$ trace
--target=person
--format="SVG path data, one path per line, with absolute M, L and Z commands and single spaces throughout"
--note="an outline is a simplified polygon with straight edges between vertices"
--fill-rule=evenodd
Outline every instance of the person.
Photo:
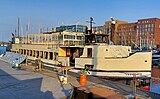
M 74 61 L 76 57 L 77 59 L 78 55 L 78 53 L 77 55 L 78 51 L 77 48 L 73 54 L 73 59 Z
M 76 50 L 73 54 L 73 60 L 75 60 L 76 56 Z

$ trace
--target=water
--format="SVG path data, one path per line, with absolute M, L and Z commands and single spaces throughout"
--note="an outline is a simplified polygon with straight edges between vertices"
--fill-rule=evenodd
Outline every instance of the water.
M 150 91 L 156 93 L 160 94 L 160 78 L 153 79 L 152 77 L 150 84 Z
M 0 46 L 0 55 L 5 53 L 6 51 L 6 46 Z

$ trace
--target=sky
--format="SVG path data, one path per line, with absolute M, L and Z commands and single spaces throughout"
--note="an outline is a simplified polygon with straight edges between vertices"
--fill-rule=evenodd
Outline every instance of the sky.
M 116 20 L 121 20 L 129 22 L 134 22 L 138 20 L 138 19 L 147 18 L 160 18 L 160 0 L 0 0 L 0 41 L 7 41 L 11 40 L 12 35 L 11 34 L 18 30 L 18 16 L 20 19 L 20 28 L 21 32 L 20 35 L 22 35 L 26 34 L 26 26 L 29 22 L 30 24 L 30 33 L 39 33 L 39 29 L 43 27 L 44 31 L 51 30 L 52 27 L 54 27 L 62 25 L 71 25 L 79 23 L 82 24 L 88 25 L 87 20 L 89 20 L 89 17 L 93 17 L 95 23 L 97 23 L 93 25 L 96 26 L 103 25 L 105 21 L 109 21 L 111 16 L 112 17 Z

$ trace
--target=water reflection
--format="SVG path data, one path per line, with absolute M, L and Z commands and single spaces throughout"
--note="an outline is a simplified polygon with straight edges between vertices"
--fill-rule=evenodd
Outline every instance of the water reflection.
M 150 91 L 156 93 L 160 94 L 160 78 L 152 78 L 150 82 Z

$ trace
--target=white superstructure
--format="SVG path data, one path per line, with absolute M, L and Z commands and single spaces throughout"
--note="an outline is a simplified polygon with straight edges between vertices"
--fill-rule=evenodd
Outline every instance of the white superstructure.
M 132 48 L 128 46 L 114 45 L 96 44 L 98 45 L 88 45 L 84 46 L 83 54 L 78 58 L 75 59 L 75 67 L 78 68 L 83 68 L 88 67 L 92 69 L 92 70 L 96 70 L 113 71 L 151 71 L 152 55 L 152 53 L 150 52 L 138 52 L 132 53 L 131 49 Z

